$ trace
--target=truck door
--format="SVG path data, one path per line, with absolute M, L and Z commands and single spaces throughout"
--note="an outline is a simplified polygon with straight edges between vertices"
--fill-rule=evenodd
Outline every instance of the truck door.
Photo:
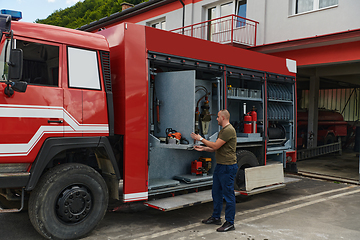
M 59 63 L 61 59 L 59 52 L 61 46 L 40 41 L 29 40 L 24 38 L 16 38 L 14 44 L 15 48 L 22 49 L 24 58 L 22 80 L 27 82 L 28 86 L 25 93 L 14 92 L 12 96 L 5 95 L 4 90 L 6 86 L 7 67 L 4 63 L 5 59 L 5 50 L 10 48 L 10 39 L 3 40 L 0 61 L 1 66 L 0 95 L 0 130 L 1 134 L 0 143 L 0 161 L 5 162 L 32 162 L 35 158 L 42 144 L 46 138 L 63 136 L 63 90 L 60 86 L 61 80 L 58 76 L 62 66 Z
M 65 88 L 64 86 L 64 91 L 65 126 L 65 136 L 105 136 L 109 134 L 108 117 L 106 95 L 103 84 L 101 80 L 100 70 L 99 55 L 97 51 L 93 50 L 71 47 L 67 47 L 66 51 L 68 64 L 67 76 L 68 80 L 64 84 Z

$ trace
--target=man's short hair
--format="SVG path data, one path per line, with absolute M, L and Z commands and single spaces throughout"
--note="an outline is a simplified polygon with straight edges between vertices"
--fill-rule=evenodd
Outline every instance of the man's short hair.
M 224 116 L 225 119 L 229 120 L 230 118 L 230 112 L 229 114 L 228 110 L 224 109 L 222 110 L 220 110 L 220 114 L 223 116 Z

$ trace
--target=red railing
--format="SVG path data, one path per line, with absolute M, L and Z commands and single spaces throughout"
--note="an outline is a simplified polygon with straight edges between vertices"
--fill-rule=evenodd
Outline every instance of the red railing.
M 228 15 L 226 16 L 210 20 L 187 26 L 171 30 L 173 32 L 193 37 L 225 44 L 230 44 L 234 43 L 249 46 L 256 46 L 256 40 L 257 26 L 258 22 L 235 15 Z

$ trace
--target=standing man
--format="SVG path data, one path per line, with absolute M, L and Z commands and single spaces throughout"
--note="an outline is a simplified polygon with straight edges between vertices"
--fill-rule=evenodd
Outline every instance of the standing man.
M 238 168 L 236 158 L 236 131 L 229 121 L 230 117 L 230 113 L 226 110 L 222 110 L 218 112 L 217 119 L 218 123 L 222 128 L 218 135 L 216 142 L 209 141 L 194 133 L 190 134 L 192 138 L 205 144 L 207 146 L 195 146 L 195 150 L 200 151 L 215 152 L 215 155 L 217 164 L 213 176 L 212 196 L 213 200 L 213 212 L 211 217 L 202 221 L 201 223 L 221 225 L 221 219 L 220 217 L 224 198 L 226 202 L 225 217 L 226 222 L 216 231 L 221 232 L 225 232 L 230 230 L 234 230 L 235 207 L 236 203 L 234 191 L 234 179 Z

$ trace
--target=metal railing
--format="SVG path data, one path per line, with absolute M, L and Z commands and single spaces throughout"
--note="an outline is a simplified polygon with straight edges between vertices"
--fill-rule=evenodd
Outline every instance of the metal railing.
M 258 22 L 245 18 L 235 15 L 228 15 L 226 16 L 206 21 L 172 30 L 170 31 L 177 33 L 193 37 L 211 41 L 219 43 L 228 44 L 240 44 L 248 46 L 256 46 L 257 26 Z
M 304 160 L 304 159 L 313 158 L 318 156 L 325 155 L 330 153 L 339 152 L 339 154 L 342 154 L 342 148 L 341 139 L 339 138 L 338 142 L 333 143 L 325 145 L 323 145 L 313 148 L 307 149 L 297 150 L 297 161 Z

